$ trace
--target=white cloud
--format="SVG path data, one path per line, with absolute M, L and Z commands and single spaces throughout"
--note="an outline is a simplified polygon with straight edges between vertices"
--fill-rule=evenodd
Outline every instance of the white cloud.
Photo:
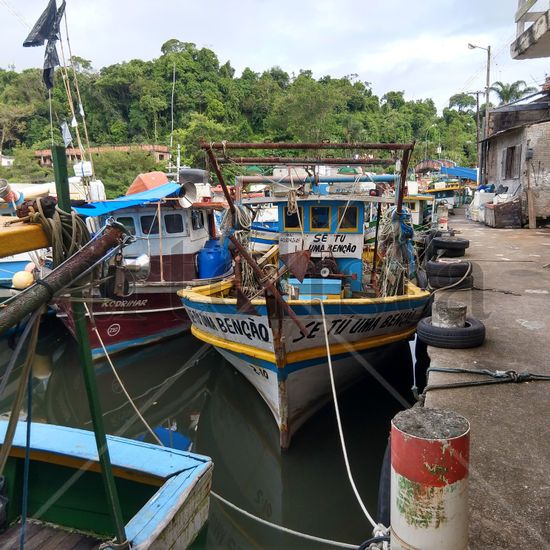
M 492 44 L 495 55 L 492 80 L 510 81 L 524 79 L 530 83 L 543 80 L 549 60 L 514 62 L 509 57 L 509 44 L 515 32 L 514 15 L 517 8 L 517 0 L 424 0 L 418 3 L 402 0 L 385 1 L 373 0 L 214 0 L 207 2 L 172 0 L 71 0 L 67 5 L 73 53 L 91 60 L 96 68 L 134 58 L 151 59 L 159 56 L 162 43 L 171 37 L 213 49 L 222 63 L 229 59 L 238 72 L 248 66 L 260 72 L 277 64 L 290 73 L 309 68 L 318 77 L 328 74 L 336 77 L 357 73 L 360 79 L 371 82 L 375 91 L 380 94 L 390 90 L 405 90 L 407 97 L 418 99 L 432 97 L 441 108 L 455 92 L 483 88 L 485 81 L 485 59 L 483 50 L 467 50 L 467 43 Z M 13 14 L 14 9 L 32 25 L 46 5 L 46 0 L 4 0 L 0 4 L 0 68 L 14 63 L 18 69 L 42 65 L 43 48 L 24 49 L 20 46 L 28 31 Z

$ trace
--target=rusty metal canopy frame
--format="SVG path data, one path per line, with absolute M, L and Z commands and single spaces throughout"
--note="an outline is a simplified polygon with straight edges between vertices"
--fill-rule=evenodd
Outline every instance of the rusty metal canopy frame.
M 221 155 L 216 156 L 218 164 L 258 165 L 266 165 L 281 164 L 309 166 L 324 164 L 335 165 L 351 165 L 355 166 L 372 165 L 388 166 L 394 164 L 398 159 L 397 152 L 410 150 L 415 144 L 403 143 L 332 143 L 328 142 L 310 143 L 265 142 L 257 143 L 232 142 L 218 142 L 214 143 L 202 143 L 200 147 L 205 150 L 220 151 Z M 394 154 L 389 158 L 376 158 L 372 156 L 353 157 L 317 156 L 306 157 L 282 156 L 230 156 L 227 151 L 248 150 L 282 150 L 305 151 L 338 150 L 367 151 L 388 151 Z
M 330 142 L 308 143 L 262 142 L 258 143 L 232 142 L 203 142 L 199 145 L 206 153 L 214 171 L 221 185 L 230 208 L 234 213 L 234 206 L 222 174 L 220 165 L 230 164 L 243 165 L 268 165 L 281 164 L 305 166 L 328 165 L 341 165 L 360 166 L 373 165 L 386 166 L 394 164 L 399 159 L 398 152 L 401 152 L 401 162 L 400 181 L 405 182 L 408 169 L 408 165 L 415 145 L 415 141 L 408 143 L 334 143 Z M 375 158 L 371 156 L 366 156 L 358 158 L 326 157 L 317 156 L 305 157 L 283 157 L 279 156 L 247 157 L 230 157 L 227 152 L 236 150 L 283 150 L 306 151 L 337 150 L 360 151 L 388 151 L 393 154 L 391 158 Z M 402 209 L 404 183 L 398 189 L 396 205 L 399 213 Z

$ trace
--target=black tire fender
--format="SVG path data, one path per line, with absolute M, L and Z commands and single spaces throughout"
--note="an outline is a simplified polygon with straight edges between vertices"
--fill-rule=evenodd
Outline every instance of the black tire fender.
M 443 249 L 447 250 L 451 249 L 453 250 L 457 250 L 465 249 L 469 247 L 469 240 L 457 237 L 434 237 L 433 242 L 434 248 L 439 249 Z
M 434 289 L 444 288 L 449 286 L 454 285 L 450 290 L 469 289 L 473 288 L 474 279 L 472 275 L 456 277 L 432 276 L 431 274 L 428 278 L 430 287 Z
M 465 256 L 465 249 L 444 249 L 443 252 L 443 256 L 446 257 L 453 257 L 453 258 L 457 257 L 461 257 Z
M 471 264 L 468 262 L 448 262 L 428 261 L 426 265 L 426 271 L 429 277 L 433 276 L 448 277 L 461 277 L 467 273 Z
M 446 328 L 432 326 L 431 317 L 422 318 L 417 327 L 418 338 L 428 345 L 435 347 L 451 349 L 463 349 L 477 347 L 481 345 L 485 339 L 485 327 L 482 322 L 472 317 L 466 317 L 466 326 L 462 327 Z

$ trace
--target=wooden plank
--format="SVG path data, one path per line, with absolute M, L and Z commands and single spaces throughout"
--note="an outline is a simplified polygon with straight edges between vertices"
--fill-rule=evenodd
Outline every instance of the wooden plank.
M 66 531 L 34 521 L 29 521 L 26 526 L 25 546 L 25 550 L 72 550 L 77 548 L 80 550 L 90 550 L 99 546 L 100 542 L 98 539 L 79 533 Z M 5 532 L 0 537 L 0 547 L 3 550 L 18 550 L 20 542 L 21 523 L 14 524 Z
M 0 226 L 0 257 L 9 256 L 20 253 L 48 247 L 50 244 L 41 226 L 36 224 L 23 224 L 12 224 L 8 226 Z

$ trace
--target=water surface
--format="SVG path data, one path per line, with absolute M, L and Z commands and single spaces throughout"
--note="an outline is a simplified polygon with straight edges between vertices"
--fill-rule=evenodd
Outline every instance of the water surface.
M 214 460 L 213 490 L 231 502 L 257 516 L 286 527 L 328 539 L 357 544 L 371 536 L 371 528 L 358 506 L 347 479 L 332 402 L 320 410 L 294 437 L 289 451 L 280 451 L 278 430 L 269 410 L 252 386 L 210 347 L 197 359 L 203 344 L 188 335 L 164 342 L 113 356 L 113 362 L 127 390 L 148 422 L 166 445 L 207 455 Z M 366 372 L 364 377 L 340 396 L 340 409 L 351 466 L 357 485 L 369 511 L 376 513 L 379 474 L 392 416 L 403 407 L 404 401 L 393 396 Z M 33 420 L 92 429 L 76 345 L 57 320 L 51 318 L 42 329 L 34 369 Z M 319 548 L 316 544 L 283 534 L 248 519 L 212 498 L 208 525 L 194 545 L 195 548 Z M 107 362 L 97 362 L 96 371 L 107 433 L 153 442 L 152 438 L 129 405 Z M 389 384 L 408 400 L 412 381 L 410 350 L 406 343 L 385 360 L 384 368 Z M 1 412 L 9 411 L 16 383 L 15 372 L 4 397 L 0 402 Z M 4 341 L 0 359 L 5 364 L 11 353 Z

